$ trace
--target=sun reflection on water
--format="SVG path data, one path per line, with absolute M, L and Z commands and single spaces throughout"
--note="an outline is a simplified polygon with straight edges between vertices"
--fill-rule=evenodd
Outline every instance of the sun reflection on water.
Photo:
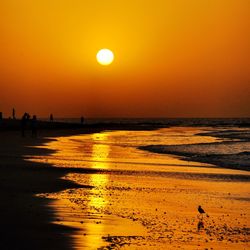
M 109 155 L 110 150 L 110 146 L 104 142 L 108 140 L 108 135 L 104 133 L 99 133 L 97 134 L 93 134 L 92 137 L 93 141 L 92 154 L 92 168 L 104 169 L 108 169 L 109 167 L 109 163 L 107 162 Z M 90 185 L 91 185 L 97 188 L 94 190 L 94 194 L 90 197 L 89 206 L 92 207 L 92 206 L 96 208 L 96 209 L 100 209 L 104 208 L 107 202 L 105 187 L 108 182 L 108 176 L 105 174 L 92 174 L 90 178 Z
M 95 187 L 92 191 L 89 196 L 89 200 L 88 205 L 91 210 L 97 213 L 97 219 L 98 217 L 98 212 L 102 213 L 106 206 L 108 202 L 106 189 L 105 187 L 109 180 L 108 175 L 104 174 L 92 174 L 89 181 L 90 185 Z M 99 133 L 91 135 L 93 141 L 91 159 L 92 159 L 92 163 L 91 167 L 97 169 L 108 169 L 109 167 L 108 159 L 110 151 L 110 146 L 106 143 L 105 143 L 108 139 L 108 135 L 104 133 Z M 90 223 L 86 225 L 88 234 L 87 240 L 87 244 L 91 245 L 95 244 L 97 247 L 103 244 L 102 240 L 99 236 L 105 234 L 105 224 L 98 221 L 95 223 Z

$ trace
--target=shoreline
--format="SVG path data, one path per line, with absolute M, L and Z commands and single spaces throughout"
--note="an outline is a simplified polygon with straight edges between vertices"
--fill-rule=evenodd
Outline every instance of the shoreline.
M 164 128 L 176 126 L 193 127 L 227 127 L 250 128 L 250 118 L 243 118 L 143 118 L 139 119 L 135 118 L 129 119 L 125 119 L 119 118 L 115 119 L 87 119 L 87 122 L 82 123 L 76 119 L 61 119 L 50 122 L 45 120 L 37 120 L 37 130 L 54 130 L 77 129 L 98 129 L 121 130 L 151 130 L 159 128 Z M 7 131 L 12 130 L 14 131 L 21 130 L 21 119 L 5 119 L 0 120 L 0 131 Z M 31 119 L 28 122 L 27 128 L 30 128 Z
M 86 134 L 97 133 L 106 130 L 153 130 L 158 128 L 158 126 L 137 126 L 132 125 L 128 127 L 123 125 L 115 127 L 104 124 L 99 124 L 96 126 L 81 126 L 80 128 L 71 124 L 66 124 L 66 129 L 62 122 L 58 128 L 55 122 L 53 127 L 44 129 L 38 128 L 38 138 L 32 138 L 30 129 L 27 129 L 26 137 L 22 137 L 18 126 L 8 127 L 8 129 L 0 130 L 0 188 L 2 217 L 0 233 L 1 245 L 4 249 L 18 250 L 23 249 L 35 249 L 39 250 L 47 249 L 51 250 L 58 249 L 73 249 L 73 240 L 71 236 L 76 229 L 67 226 L 51 223 L 56 220 L 54 212 L 51 206 L 52 200 L 48 198 L 41 198 L 36 194 L 57 192 L 72 188 L 92 188 L 89 186 L 79 185 L 72 181 L 63 179 L 72 169 L 58 169 L 47 163 L 36 163 L 25 160 L 25 155 L 47 155 L 52 153 L 53 151 L 43 148 L 38 148 L 33 146 L 40 146 L 49 141 L 53 140 L 53 137 L 68 136 L 80 134 Z M 97 170 L 81 169 L 81 173 L 95 173 L 100 172 Z M 43 123 L 47 125 L 50 123 Z
M 231 169 L 236 170 L 250 171 L 250 167 L 249 163 L 250 157 L 250 153 L 248 152 L 244 152 L 236 154 L 228 154 L 222 155 L 218 154 L 208 155 L 202 155 L 202 154 L 182 152 L 179 145 L 168 146 L 162 145 L 153 145 L 151 146 L 147 146 L 139 147 L 139 149 L 148 151 L 153 153 L 162 154 L 168 154 L 181 157 L 180 159 L 184 160 L 197 162 L 209 164 L 212 164 L 219 168 Z M 185 146 L 190 146 L 194 145 L 197 146 L 197 144 L 190 144 Z
M 74 245 L 72 237 L 76 229 L 66 226 L 52 223 L 56 218 L 54 212 L 51 208 L 52 199 L 39 197 L 36 195 L 42 193 L 50 193 L 62 191 L 67 189 L 92 188 L 90 185 L 80 185 L 64 178 L 66 174 L 72 172 L 72 169 L 54 168 L 51 164 L 30 162 L 25 160 L 25 155 L 48 155 L 54 151 L 43 148 L 37 148 L 33 146 L 39 146 L 53 139 L 53 137 L 100 132 L 105 129 L 112 130 L 108 126 L 104 128 L 75 129 L 59 130 L 40 130 L 38 139 L 29 137 L 22 138 L 19 131 L 5 131 L 0 133 L 0 169 L 1 173 L 0 186 L 0 193 L 2 197 L 2 203 L 1 208 L 3 216 L 1 231 L 1 245 L 9 249 L 72 249 Z M 98 169 L 89 170 L 87 169 L 81 169 L 81 173 L 92 174 L 99 173 Z M 133 129 L 133 125 L 125 130 Z M 157 129 L 152 126 L 147 129 Z M 145 130 L 144 126 L 139 130 Z M 117 130 L 122 129 L 118 127 Z
M 215 132 L 209 132 L 196 134 L 202 136 L 210 136 L 226 140 L 221 142 L 203 143 L 194 144 L 178 145 L 152 145 L 142 146 L 138 148 L 140 149 L 159 154 L 168 154 L 178 156 L 183 160 L 192 161 L 203 163 L 212 164 L 217 167 L 237 170 L 250 171 L 250 154 L 249 150 L 248 145 L 250 141 L 250 130 L 244 131 L 232 130 L 228 129 Z M 246 151 L 242 152 L 234 152 L 230 154 L 222 154 L 215 152 L 217 147 L 218 151 L 223 147 L 232 147 L 238 144 L 236 143 L 246 144 Z M 212 152 L 208 152 L 211 151 L 211 145 L 213 148 Z

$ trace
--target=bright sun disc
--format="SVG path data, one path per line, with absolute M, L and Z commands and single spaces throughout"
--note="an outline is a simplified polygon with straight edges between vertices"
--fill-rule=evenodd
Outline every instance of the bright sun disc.
M 108 65 L 112 63 L 114 59 L 114 55 L 112 51 L 108 49 L 103 49 L 99 50 L 96 56 L 96 58 L 99 64 L 104 65 Z

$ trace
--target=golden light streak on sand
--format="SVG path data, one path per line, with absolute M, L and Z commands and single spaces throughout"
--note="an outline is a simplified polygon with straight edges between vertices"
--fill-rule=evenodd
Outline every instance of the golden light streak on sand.
M 90 177 L 90 185 L 96 188 L 90 192 L 89 200 L 88 205 L 90 209 L 99 210 L 103 210 L 106 206 L 108 202 L 105 186 L 109 181 L 108 175 L 102 174 L 92 174 Z M 93 140 L 92 155 L 92 159 L 93 163 L 91 167 L 101 169 L 109 169 L 109 163 L 104 161 L 108 160 L 110 150 L 110 146 L 102 143 L 108 140 L 108 136 L 104 133 L 98 133 L 91 136 Z M 106 231 L 104 223 L 98 223 L 100 222 L 86 224 L 86 230 L 88 233 L 88 237 L 86 237 L 86 244 L 97 248 L 103 244 L 103 242 L 99 235 L 104 235 Z
M 108 138 L 107 134 L 103 133 L 99 133 L 97 134 L 93 134 L 92 138 L 93 138 L 92 159 L 92 168 L 104 169 L 108 169 L 109 167 L 109 163 L 105 161 L 108 160 L 110 150 L 110 146 L 107 144 L 103 144 L 103 141 L 108 140 Z M 92 174 L 90 178 L 90 185 L 100 188 L 103 190 L 101 194 L 95 194 L 90 197 L 89 206 L 93 206 L 98 209 L 103 208 L 104 208 L 106 203 L 107 203 L 105 190 L 105 186 L 108 182 L 108 176 L 104 174 Z

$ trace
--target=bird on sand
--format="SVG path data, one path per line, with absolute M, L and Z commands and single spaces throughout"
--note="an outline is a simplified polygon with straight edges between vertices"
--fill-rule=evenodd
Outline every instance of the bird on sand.
M 201 206 L 200 204 L 198 207 L 198 211 L 199 213 L 202 217 L 200 218 L 203 218 L 203 213 L 204 215 L 205 213 L 208 218 L 210 216 L 207 214 L 206 213 L 202 207 Z
M 198 212 L 201 214 L 205 214 L 205 212 L 201 206 L 199 204 L 198 208 Z

